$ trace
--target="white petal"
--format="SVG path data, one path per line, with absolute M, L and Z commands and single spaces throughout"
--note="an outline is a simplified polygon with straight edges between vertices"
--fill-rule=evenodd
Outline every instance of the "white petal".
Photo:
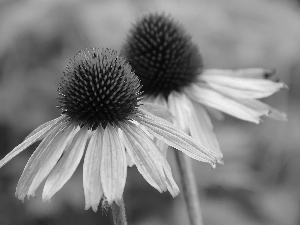
M 111 205 L 114 200 L 117 204 L 122 198 L 123 193 L 126 179 L 127 171 L 127 167 L 126 156 L 124 147 L 119 138 L 117 130 L 112 125 L 107 125 L 104 132 L 103 141 L 102 155 L 101 166 L 101 178 L 103 190 L 104 194 L 107 199 L 108 204 Z
M 146 135 L 150 137 L 153 141 L 159 148 L 163 153 L 166 157 L 167 153 L 167 151 L 169 146 L 164 142 L 159 139 L 158 139 L 150 133 L 149 132 L 144 126 L 133 120 L 134 121 L 130 121 L 140 127 L 140 129 L 142 129 L 146 134 Z M 122 133 L 121 136 L 123 135 Z M 150 115 L 152 115 L 151 113 Z
M 131 167 L 135 165 L 132 159 L 131 158 L 131 157 L 126 150 L 126 158 L 127 164 L 130 168 Z
M 140 109 L 136 114 L 135 120 L 145 126 L 147 130 L 159 139 L 163 140 L 165 142 L 169 145 L 183 152 L 189 156 L 197 160 L 210 163 L 214 168 L 216 163 L 216 162 L 221 160 L 221 157 L 212 151 L 202 146 L 198 143 L 194 141 L 192 137 L 189 136 L 183 132 L 174 127 L 173 125 L 168 122 L 161 119 L 153 115 L 151 117 L 149 113 L 146 115 L 143 110 L 144 109 Z
M 188 104 L 187 100 L 188 100 L 185 94 L 179 94 L 178 92 L 174 92 L 174 91 L 169 95 L 168 100 L 168 106 L 171 112 L 175 117 L 173 124 L 181 130 L 187 133 L 188 133 L 188 123 L 192 122 L 188 119 L 188 115 L 190 114 L 190 107 Z
M 157 116 L 170 122 L 173 120 L 173 116 L 169 111 L 167 107 L 162 105 L 149 103 L 144 101 L 140 107 L 144 109 L 144 110 L 149 112 Z
M 148 96 L 146 99 L 148 102 L 152 102 L 154 104 L 160 105 L 167 109 L 168 107 L 167 108 L 167 103 L 166 99 L 163 95 L 159 95 L 155 97 Z
M 83 183 L 85 198 L 85 209 L 91 208 L 96 212 L 99 204 L 103 195 L 102 185 L 101 180 L 101 159 L 102 155 L 103 133 L 104 131 L 100 125 L 96 130 L 92 132 L 92 135 L 88 145 L 84 160 L 83 169 Z
M 259 114 L 268 116 L 270 118 L 283 121 L 287 121 L 287 116 L 285 113 L 281 112 L 274 108 L 268 105 L 267 104 L 255 99 L 236 99 L 236 101 L 258 112 Z
M 17 146 L 3 158 L 0 162 L 0 168 L 2 167 L 14 157 L 21 152 L 40 139 L 40 137 L 44 135 L 46 132 L 55 127 L 55 123 L 52 123 L 47 126 L 43 127 L 36 132 L 32 135 L 26 139 L 20 144 Z
M 215 134 L 213 130 L 213 126 L 209 117 L 207 113 L 203 107 L 199 104 L 198 103 L 192 104 L 190 101 L 191 107 L 191 116 L 189 125 L 191 136 L 205 147 L 212 150 L 217 154 L 221 156 L 222 156 L 222 154 Z
M 250 68 L 246 69 L 233 70 L 215 69 L 208 69 L 204 70 L 202 74 L 205 75 L 209 76 L 212 75 L 229 76 L 233 77 L 250 78 L 266 79 L 270 77 L 275 74 L 275 70 L 271 69 L 253 68 Z
M 200 76 L 200 79 L 206 82 L 211 87 L 221 93 L 237 98 L 262 98 L 267 97 L 273 94 L 286 86 L 284 83 L 274 82 L 270 80 L 260 79 L 255 79 L 235 77 L 226 76 L 218 75 L 204 75 L 206 74 Z
M 36 174 L 29 188 L 28 192 L 28 196 L 34 196 L 35 192 L 38 187 L 48 175 L 56 164 L 57 162 L 60 158 L 65 148 L 72 139 L 74 135 L 75 129 L 75 127 L 72 123 L 70 126 L 63 130 L 62 130 L 56 134 L 52 141 L 47 146 L 43 152 L 43 153 L 39 159 L 38 165 L 40 165 L 39 171 Z
M 161 151 L 164 155 L 166 158 L 169 146 L 163 141 L 155 137 L 151 134 L 150 135 L 152 136 L 149 136 L 154 138 L 152 138 L 153 140 L 153 141 L 156 145 Z M 148 130 L 147 133 L 149 133 Z
M 125 147 L 126 156 L 127 166 L 131 167 L 135 164 L 134 163 L 128 153 Z M 124 137 L 123 131 L 120 129 L 118 129 L 118 134 L 120 138 L 120 140 L 123 140 L 123 135 Z
M 287 115 L 284 113 L 270 106 L 269 105 L 270 109 L 270 112 L 268 116 L 270 118 L 277 120 L 283 121 L 287 121 L 288 119 L 287 120 Z
M 197 86 L 193 85 L 186 91 L 190 98 L 197 102 L 201 103 L 205 105 L 219 110 L 240 119 L 256 123 L 259 123 L 260 121 L 259 117 L 263 115 L 264 115 L 240 103 L 229 97 L 223 95 L 215 91 L 210 89 L 209 87 L 204 84 L 198 84 Z
M 47 179 L 44 187 L 42 196 L 43 200 L 49 200 L 56 192 L 60 190 L 65 183 L 69 180 L 74 173 L 80 162 L 84 152 L 87 140 L 88 135 L 88 131 L 85 127 L 80 129 L 74 137 L 71 144 L 65 149 L 64 153 L 49 175 Z
M 66 118 L 64 115 L 61 116 L 53 120 L 47 122 L 41 125 L 30 133 L 25 139 L 25 140 L 37 133 L 43 129 L 49 126 L 51 126 L 51 127 L 55 125 L 56 124 L 57 124 Z
M 217 120 L 224 120 L 224 114 L 221 112 L 213 108 L 209 107 L 205 107 L 205 111 L 206 109 L 210 115 Z
M 16 191 L 16 195 L 19 199 L 23 201 L 25 196 L 27 195 L 28 191 L 33 180 L 35 176 L 39 170 L 42 165 L 40 164 L 41 160 L 41 158 L 47 146 L 50 145 L 53 139 L 58 132 L 64 128 L 65 128 L 65 124 L 60 124 L 51 130 L 51 131 L 44 139 L 39 145 L 32 155 L 31 156 L 26 165 L 21 176 L 17 185 Z
M 217 139 L 214 133 L 212 124 L 209 117 L 204 108 L 200 104 L 196 104 L 197 106 L 194 106 L 191 101 L 185 94 L 181 94 L 174 92 L 169 95 L 169 105 L 171 113 L 175 116 L 176 120 L 174 121 L 174 125 L 179 128 L 183 131 L 189 134 L 199 143 L 206 148 L 212 150 L 218 155 L 222 156 Z M 197 107 L 197 109 L 193 108 Z
M 128 123 L 128 125 L 121 125 L 124 132 L 124 139 L 125 145 L 129 154 L 136 165 L 138 170 L 149 184 L 155 188 L 159 191 L 162 192 L 168 189 L 173 196 L 175 196 L 180 192 L 172 176 L 171 170 L 169 165 L 167 161 L 162 153 L 150 138 L 138 126 L 132 123 Z

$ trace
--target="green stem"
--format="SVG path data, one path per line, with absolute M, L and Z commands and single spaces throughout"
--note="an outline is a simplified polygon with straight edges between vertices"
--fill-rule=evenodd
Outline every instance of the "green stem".
M 125 210 L 125 205 L 123 199 L 122 199 L 118 206 L 114 201 L 111 207 L 112 209 L 113 221 L 115 225 L 127 225 L 127 222 Z
M 184 154 L 176 150 L 174 151 L 175 155 L 178 166 L 178 169 L 180 174 L 181 184 L 185 201 L 187 207 L 187 211 L 189 216 L 190 224 L 193 225 L 203 225 L 202 216 L 198 192 L 197 184 L 196 184 L 194 175 L 191 162 L 191 158 L 190 158 Z

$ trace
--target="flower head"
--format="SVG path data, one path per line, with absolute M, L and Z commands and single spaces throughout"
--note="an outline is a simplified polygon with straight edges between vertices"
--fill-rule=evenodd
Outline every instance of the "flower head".
M 241 119 L 256 123 L 259 123 L 261 116 L 270 116 L 276 119 L 286 120 L 286 116 L 282 113 L 262 102 L 256 99 L 267 97 L 278 91 L 280 88 L 287 87 L 282 82 L 274 82 L 269 79 L 274 72 L 262 69 L 249 69 L 233 71 L 229 70 L 203 70 L 203 62 L 197 46 L 192 42 L 191 38 L 182 27 L 166 14 L 152 13 L 143 16 L 134 24 L 130 31 L 122 49 L 122 54 L 132 66 L 135 71 L 136 75 L 140 78 L 144 93 L 148 100 L 166 106 L 174 116 L 174 124 L 181 129 L 188 133 L 200 143 L 207 148 L 212 150 L 221 155 L 211 122 L 206 110 L 218 113 L 215 109 Z
M 126 57 L 130 62 L 136 73 L 139 77 L 143 85 L 143 90 L 145 94 L 154 96 L 163 95 L 167 98 L 170 93 L 174 91 L 180 92 L 185 87 L 196 81 L 198 76 L 202 69 L 202 58 L 197 46 L 192 42 L 191 38 L 180 24 L 175 23 L 171 18 L 163 14 L 150 14 L 140 19 L 131 30 L 123 49 L 123 51 Z
M 23 200 L 25 196 L 34 196 L 37 189 L 46 179 L 42 195 L 43 199 L 48 200 L 69 180 L 84 156 L 83 171 L 83 181 L 86 209 L 90 207 L 96 211 L 102 198 L 110 205 L 115 201 L 118 205 L 122 199 L 127 173 L 127 160 L 133 161 L 139 171 L 149 184 L 161 192 L 168 190 L 174 196 L 178 195 L 179 190 L 172 176 L 170 167 L 163 154 L 151 139 L 150 134 L 159 139 L 185 153 L 189 156 L 201 161 L 207 162 L 214 166 L 221 158 L 211 151 L 204 148 L 183 132 L 178 130 L 171 124 L 154 115 L 168 114 L 153 104 L 141 103 L 139 80 L 125 60 L 117 55 L 117 52 L 109 49 L 92 49 L 85 51 L 81 51 L 69 64 L 60 85 L 58 98 L 62 112 L 61 116 L 42 125 L 29 134 L 22 143 L 17 146 L 0 161 L 0 168 L 15 156 L 37 141 L 42 140 L 28 161 L 17 186 L 16 195 L 19 199 Z

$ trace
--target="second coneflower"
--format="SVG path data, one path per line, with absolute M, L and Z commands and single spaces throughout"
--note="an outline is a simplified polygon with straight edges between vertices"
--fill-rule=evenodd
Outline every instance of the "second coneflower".
M 278 82 L 274 82 L 268 78 L 273 75 L 273 71 L 261 69 L 247 69 L 234 71 L 213 69 L 209 70 L 203 70 L 203 65 L 202 58 L 197 46 L 191 41 L 191 36 L 187 34 L 183 27 L 164 14 L 154 13 L 150 13 L 145 15 L 138 19 L 131 29 L 122 49 L 122 54 L 128 61 L 134 69 L 136 74 L 140 79 L 143 86 L 143 90 L 147 100 L 166 106 L 174 116 L 174 124 L 181 129 L 188 133 L 200 143 L 207 148 L 212 150 L 221 155 L 218 142 L 214 133 L 212 125 L 206 109 L 212 111 L 215 109 L 241 119 L 259 124 L 261 116 L 269 116 L 276 119 L 285 120 L 286 118 L 285 114 L 256 99 L 268 97 L 285 86 L 285 84 Z
M 25 196 L 34 196 L 38 187 L 45 181 L 42 197 L 46 200 L 51 198 L 69 180 L 84 156 L 83 171 L 83 183 L 86 208 L 92 207 L 95 212 L 102 197 L 110 206 L 114 203 L 121 204 L 127 172 L 127 156 L 132 160 L 148 183 L 161 192 L 168 190 L 174 196 L 178 194 L 179 190 L 173 179 L 170 167 L 164 156 L 149 136 L 147 132 L 191 157 L 201 161 L 207 162 L 214 166 L 220 157 L 211 151 L 204 148 L 184 133 L 178 130 L 171 124 L 150 113 L 162 113 L 155 105 L 141 103 L 140 92 L 141 87 L 138 77 L 132 72 L 129 64 L 113 50 L 107 49 L 92 49 L 88 51 L 82 51 L 70 62 L 60 85 L 58 98 L 62 112 L 61 116 L 40 126 L 31 133 L 21 144 L 16 147 L 0 161 L 0 167 L 4 166 L 11 159 L 37 141 L 42 140 L 28 161 L 17 186 L 16 195 L 19 199 L 23 200 Z M 142 130 L 140 124 L 148 132 Z

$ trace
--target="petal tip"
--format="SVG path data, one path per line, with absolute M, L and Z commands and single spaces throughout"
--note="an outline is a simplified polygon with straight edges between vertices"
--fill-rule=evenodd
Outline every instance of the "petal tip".
M 23 195 L 16 192 L 15 195 L 16 198 L 22 201 L 22 203 L 24 203 L 24 199 L 26 195 L 27 194 Z
M 98 209 L 98 205 L 92 205 L 92 210 L 96 213 Z
M 222 164 L 220 165 L 224 165 L 224 161 L 223 158 L 219 158 L 217 161 L 217 163 Z
M 42 197 L 42 201 L 46 203 L 51 203 L 51 197 L 47 195 L 43 195 Z

